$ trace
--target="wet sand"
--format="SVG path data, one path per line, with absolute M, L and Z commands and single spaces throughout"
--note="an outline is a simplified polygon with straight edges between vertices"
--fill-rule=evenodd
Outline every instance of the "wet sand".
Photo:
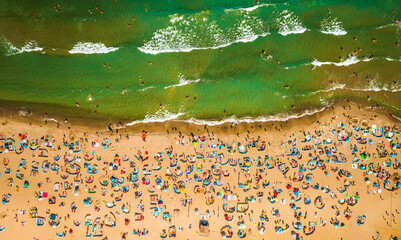
M 107 129 L 109 122 L 96 122 L 72 120 L 55 122 L 50 120 L 46 123 L 40 119 L 3 111 L 0 128 L 0 132 L 4 137 L 14 139 L 16 149 L 20 147 L 19 133 L 26 134 L 29 141 L 49 137 L 49 141 L 54 141 L 54 147 L 40 146 L 48 151 L 48 157 L 39 157 L 40 151 L 27 148 L 19 155 L 12 151 L 0 154 L 1 159 L 8 158 L 10 163 L 2 168 L 10 168 L 11 173 L 7 174 L 2 170 L 0 180 L 1 188 L 0 195 L 10 193 L 13 199 L 8 203 L 0 205 L 0 225 L 6 227 L 0 234 L 3 239 L 58 239 L 56 233 L 67 231 L 65 239 L 84 239 L 86 234 L 85 215 L 91 214 L 90 224 L 98 217 L 103 221 L 105 215 L 111 212 L 116 216 L 116 227 L 104 226 L 102 238 L 121 239 L 124 232 L 128 232 L 127 239 L 159 239 L 163 229 L 167 231 L 171 225 L 177 228 L 176 239 L 205 239 L 199 233 L 199 220 L 209 209 L 210 239 L 221 239 L 220 228 L 230 224 L 234 233 L 233 239 L 238 239 L 238 222 L 244 220 L 246 239 L 291 239 L 291 231 L 298 233 L 305 239 L 370 239 L 378 231 L 382 240 L 401 232 L 400 218 L 401 206 L 398 190 L 388 192 L 382 184 L 386 177 L 379 179 L 381 193 L 374 193 L 379 189 L 372 184 L 377 180 L 377 175 L 369 174 L 370 184 L 365 183 L 364 171 L 352 168 L 353 155 L 350 149 L 350 144 L 357 144 L 358 154 L 365 151 L 372 156 L 366 161 L 360 160 L 359 164 L 380 163 L 382 169 L 390 174 L 391 183 L 399 180 L 394 179 L 400 170 L 393 167 L 384 167 L 382 163 L 389 159 L 394 163 L 398 156 L 379 158 L 377 150 L 379 142 L 384 142 L 383 150 L 399 154 L 400 149 L 390 149 L 391 142 L 384 138 L 374 137 L 369 133 L 365 136 L 353 129 L 353 125 L 361 127 L 401 126 L 400 122 L 381 109 L 359 108 L 355 103 L 337 103 L 320 113 L 284 122 L 239 123 L 208 126 L 172 121 L 161 123 L 137 124 L 130 127 L 122 127 L 116 132 L 119 123 L 111 123 L 112 132 Z M 295 230 L 292 223 L 297 221 L 290 206 L 294 187 L 299 188 L 302 199 L 296 203 L 297 212 L 307 216 L 301 220 L 303 225 L 313 222 L 317 230 L 307 237 L 302 230 Z M 220 176 L 224 186 L 213 185 L 219 176 L 211 174 L 211 184 L 206 187 L 206 194 L 195 194 L 194 187 L 205 183 L 194 181 L 194 174 L 202 175 L 213 167 L 229 172 L 229 177 Z M 326 154 L 319 155 L 318 148 L 313 142 L 318 139 L 322 141 L 332 137 L 333 143 L 319 146 L 336 147 L 338 152 L 330 154 L 340 157 L 339 153 L 344 154 L 348 162 L 343 164 L 324 162 L 331 157 Z M 294 182 L 294 176 L 298 176 L 299 168 L 291 168 L 290 163 L 293 158 L 299 166 L 318 156 L 323 161 L 328 175 L 319 167 L 312 171 L 306 170 L 301 181 Z M 62 179 L 66 168 L 64 158 L 68 156 L 80 158 L 82 184 L 74 181 L 75 174 Z M 251 146 L 245 154 L 227 152 L 227 142 L 245 145 L 258 139 L 259 144 L 266 142 L 266 149 L 261 152 Z M 239 166 L 221 165 L 216 158 L 207 157 L 212 151 L 225 156 L 220 160 L 251 158 L 252 165 L 242 171 Z M 234 207 L 238 201 L 245 202 L 253 198 L 257 200 L 248 202 L 249 208 L 245 213 L 226 213 L 234 218 L 231 222 L 224 219 L 223 203 Z M 146 186 L 142 181 L 144 163 L 155 169 L 157 164 L 155 157 L 160 151 L 164 157 L 162 169 L 145 178 L 151 182 Z M 65 199 L 59 196 L 64 187 L 55 193 L 53 184 L 66 182 L 79 185 L 80 193 L 76 197 L 70 188 Z M 171 151 L 171 158 L 186 159 L 180 155 L 204 154 L 204 159 L 197 159 L 194 164 L 178 161 L 177 167 L 171 167 L 167 151 Z M 358 203 L 349 207 L 353 213 L 348 221 L 343 214 L 348 204 L 340 205 L 338 200 L 358 194 Z M 266 155 L 277 161 L 274 169 L 254 166 L 253 159 L 259 156 L 264 160 Z M 125 178 L 125 182 L 119 186 L 128 186 L 129 192 L 113 191 L 110 179 L 112 175 Z M 329 133 L 332 128 L 341 132 L 351 131 L 353 135 L 348 143 L 338 143 L 337 134 Z M 29 209 L 37 206 L 38 216 L 45 217 L 47 222 L 44 226 L 36 226 L 36 218 L 29 218 Z M 44 174 L 41 163 L 46 160 L 59 165 L 60 169 L 58 173 L 50 169 Z M 63 139 L 70 144 L 78 141 L 83 150 L 78 153 L 69 153 L 69 147 L 63 145 Z M 258 233 L 257 226 L 263 209 L 270 221 L 263 221 L 266 231 L 262 234 Z M 54 213 L 61 217 L 60 225 L 53 228 L 48 224 L 50 213 Z M 277 234 L 274 229 L 279 219 L 291 227 L 283 233 Z M 330 218 L 336 218 L 334 206 L 338 208 L 340 215 L 338 219 L 345 226 L 336 228 L 330 222 Z M 185 181 L 185 191 L 180 194 L 173 193 L 174 183 Z M 166 191 L 159 190 L 155 181 L 156 176 L 160 176 L 163 184 L 167 180 L 169 186 Z M 92 166 L 98 164 L 98 174 L 89 174 L 84 166 L 85 161 Z M 271 203 L 268 199 L 269 193 L 274 195 L 274 189 L 282 189 L 277 202 Z M 164 204 L 150 205 L 150 194 L 158 194 Z M 238 195 L 237 200 L 224 201 L 216 196 L 219 191 L 224 195 Z M 37 176 L 30 176 L 32 160 L 40 164 Z M 138 181 L 130 184 L 127 177 L 136 168 L 138 172 Z M 328 194 L 311 188 L 316 182 L 322 187 L 328 186 L 331 190 Z M 373 144 L 359 144 L 355 139 L 356 134 L 371 140 Z M 145 229 L 149 231 L 148 236 L 133 236 L 133 229 Z M 325 207 L 318 210 L 313 202 L 318 196 L 322 197 Z M 174 173 L 179 166 L 184 173 L 181 177 L 166 176 L 166 172 Z M 352 178 L 340 177 L 337 169 L 343 169 L 352 173 Z M 150 208 L 159 206 L 163 209 L 158 217 L 152 216 Z M 192 204 L 183 207 L 179 201 L 186 196 L 192 199 Z M 40 201 L 34 196 L 39 191 L 47 192 L 49 196 Z M 132 208 L 129 214 L 122 213 L 122 204 L 128 202 Z M 279 162 L 290 168 L 284 176 L 279 170 Z M 357 226 L 357 216 L 366 215 L 366 223 Z M 296 146 L 302 156 L 286 156 Z M 252 183 L 240 189 L 238 182 L 238 173 L 242 184 L 252 178 Z M 102 187 L 99 180 L 103 175 L 108 179 L 109 185 Z M 187 176 L 184 172 L 188 165 L 194 165 L 194 171 Z M 144 215 L 144 221 L 134 221 L 136 212 Z M 148 159 L 141 163 L 135 156 L 139 156 L 138 151 Z M 349 184 L 348 191 L 341 194 L 337 189 Z M 309 131 L 311 136 L 311 142 L 301 143 Z M 26 169 L 18 167 L 21 159 L 26 159 Z M 214 196 L 214 203 L 206 206 L 206 198 Z M 84 189 L 96 186 L 97 193 L 89 193 Z M 18 169 L 25 175 L 22 180 L 15 177 Z M 102 149 L 102 141 L 107 137 L 109 141 L 106 149 Z M 92 155 L 96 156 L 90 162 L 84 159 L 85 154 Z M 94 201 L 86 207 L 84 201 L 89 196 Z M 308 173 L 314 174 L 308 185 L 305 178 Z M 279 210 L 279 217 L 271 215 L 272 208 Z M 48 198 L 56 196 L 56 204 L 49 204 Z M 172 220 L 162 218 L 164 212 L 169 212 Z M 307 145 L 314 146 L 310 152 L 301 150 Z M 89 175 L 94 177 L 93 183 L 84 182 Z M 313 203 L 308 205 L 303 202 L 307 195 Z M 147 132 L 146 141 L 142 141 L 142 129 Z M 114 208 L 107 208 L 104 202 L 116 204 Z M 399 134 L 395 134 L 391 141 L 398 143 Z M 78 208 L 72 213 L 70 206 L 74 202 Z M 110 162 L 117 166 L 117 170 L 109 169 Z M 101 196 L 101 187 L 108 191 L 105 196 Z M 23 188 L 24 180 L 29 180 L 29 187 Z M 221 149 L 214 148 L 218 143 L 226 145 Z M 82 222 L 79 227 L 74 225 L 73 220 Z M 270 183 L 266 188 L 262 184 L 266 179 Z M 142 192 L 141 197 L 135 197 L 135 191 Z M 55 155 L 61 155 L 61 160 L 54 161 Z M 100 147 L 92 147 L 92 142 L 98 142 Z M 9 186 L 9 178 L 13 178 L 13 186 Z M 126 227 L 124 218 L 131 219 Z M 130 162 L 135 163 L 136 167 L 130 168 Z M 264 196 L 256 197 L 261 190 Z M 122 201 L 115 201 L 122 194 Z M 321 219 L 326 221 L 326 225 L 322 226 Z M 148 191 L 154 185 L 154 193 Z M 195 214 L 195 208 L 199 208 L 199 214 Z M 123 161 L 125 154 L 130 160 Z M 202 169 L 197 172 L 198 162 Z M 101 207 L 99 211 L 95 211 L 95 206 Z M 198 137 L 206 138 L 203 143 Z M 307 191 L 301 188 L 309 185 Z M 143 211 L 136 207 L 143 205 Z M 366 194 L 368 186 L 371 194 Z M 25 214 L 20 214 L 20 210 L 25 210 Z M 315 131 L 321 131 L 320 137 Z M 197 144 L 193 144 L 195 135 Z M 174 214 L 176 208 L 180 214 Z M 284 198 L 285 204 L 279 203 Z M 180 226 L 184 231 L 177 231 Z M 249 191 L 244 191 L 249 186 Z

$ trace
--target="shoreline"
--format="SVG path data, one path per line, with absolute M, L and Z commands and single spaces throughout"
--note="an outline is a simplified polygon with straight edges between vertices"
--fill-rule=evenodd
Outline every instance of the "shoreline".
M 387 108 L 380 107 L 376 107 L 372 110 L 372 106 L 366 101 L 356 101 L 336 100 L 323 108 L 312 110 L 307 110 L 302 113 L 288 116 L 276 117 L 278 116 L 249 118 L 250 117 L 236 119 L 233 116 L 226 119 L 217 120 L 190 119 L 186 120 L 174 119 L 145 122 L 142 120 L 137 121 L 105 119 L 92 118 L 68 117 L 36 111 L 31 111 L 27 108 L 9 107 L 0 106 L 0 118 L 4 119 L 11 118 L 22 123 L 31 122 L 40 125 L 52 124 L 66 127 L 71 126 L 88 128 L 94 130 L 105 131 L 109 131 L 108 126 L 114 130 L 133 132 L 146 128 L 154 129 L 157 132 L 164 132 L 173 126 L 179 125 L 184 129 L 189 129 L 193 127 L 199 127 L 206 126 L 216 131 L 221 131 L 222 128 L 241 125 L 244 127 L 257 127 L 260 125 L 264 128 L 270 125 L 280 124 L 284 123 L 289 124 L 298 124 L 295 122 L 300 122 L 307 121 L 311 123 L 315 122 L 318 118 L 325 115 L 334 110 L 347 106 L 351 106 L 360 110 L 372 111 L 388 117 L 388 119 L 394 122 L 401 122 L 401 116 L 397 116 Z

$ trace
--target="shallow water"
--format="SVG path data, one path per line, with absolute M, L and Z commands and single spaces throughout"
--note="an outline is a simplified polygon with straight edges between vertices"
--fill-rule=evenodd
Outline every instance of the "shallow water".
M 12 105 L 68 116 L 130 120 L 193 119 L 257 118 L 298 114 L 320 108 L 337 99 L 351 98 L 379 103 L 401 116 L 401 83 L 397 84 L 401 76 L 401 47 L 396 45 L 401 39 L 400 13 L 394 12 L 400 5 L 399 1 L 274 1 L 257 3 L 249 1 L 154 1 L 150 4 L 145 1 L 123 1 L 69 1 L 55 8 L 57 3 L 33 3 L 29 1 L 1 1 L 0 9 L 0 100 Z

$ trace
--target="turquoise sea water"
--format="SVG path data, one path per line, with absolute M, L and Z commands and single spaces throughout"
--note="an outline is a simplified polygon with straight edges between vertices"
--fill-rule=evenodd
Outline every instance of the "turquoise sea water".
M 372 104 L 379 103 L 401 116 L 401 46 L 396 44 L 401 41 L 401 1 L 259 1 L 185 1 L 181 0 L 145 1 L 104 0 L 100 1 L 21 1 L 3 0 L 0 4 L 0 100 L 4 104 L 69 116 L 123 120 L 200 119 L 257 118 L 282 117 L 316 110 L 337 99 L 349 98 L 366 101 L 369 97 Z

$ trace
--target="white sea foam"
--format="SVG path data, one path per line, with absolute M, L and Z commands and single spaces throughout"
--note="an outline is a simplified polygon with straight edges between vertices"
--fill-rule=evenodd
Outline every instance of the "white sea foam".
M 165 89 L 178 87 L 186 85 L 193 83 L 196 83 L 200 81 L 200 79 L 192 80 L 185 79 L 184 77 L 180 75 L 179 79 L 179 83 L 177 84 L 171 85 L 164 87 Z
M 170 23 L 173 24 L 174 24 L 183 20 L 184 16 L 185 15 L 174 14 L 170 16 Z
M 305 97 L 313 95 L 324 92 L 324 93 L 331 92 L 332 92 L 338 89 L 345 89 L 346 84 L 335 84 L 335 83 L 331 85 L 332 87 L 328 89 L 323 89 L 308 93 L 304 94 L 295 94 L 295 96 L 298 96 Z
M 179 111 L 178 113 L 171 113 L 166 109 L 161 109 L 156 112 L 147 114 L 143 120 L 135 121 L 125 124 L 127 126 L 131 126 L 140 123 L 160 122 L 163 122 L 171 120 L 177 120 L 179 116 L 183 115 L 184 113 Z
M 400 92 L 401 90 L 401 85 L 392 85 L 390 86 L 387 84 L 378 83 L 377 79 L 373 79 L 369 81 L 369 85 L 367 87 L 361 88 L 352 88 L 346 87 L 346 84 L 334 84 L 331 88 L 327 89 L 318 90 L 311 93 L 305 94 L 298 94 L 298 96 L 303 96 L 303 97 L 311 95 L 313 95 L 324 92 L 331 92 L 340 89 L 352 91 L 369 92 L 378 92 L 382 91 L 389 92 Z
M 340 21 L 337 20 L 337 18 L 325 18 L 321 23 L 321 27 L 320 31 L 325 34 L 338 35 L 346 35 L 347 33 L 343 27 Z
M 283 65 L 284 69 L 291 69 L 304 66 L 307 66 L 311 64 L 310 62 L 304 61 L 306 62 L 291 64 Z
M 355 56 L 347 58 L 345 61 L 339 62 L 321 62 L 316 59 L 314 59 L 314 60 L 311 64 L 315 66 L 319 66 L 319 67 L 323 65 L 330 65 L 343 66 L 347 66 L 358 63 L 361 60 L 358 60 Z
M 48 121 L 52 121 L 57 123 L 59 122 L 55 119 L 53 118 L 44 118 L 44 120 Z
M 397 59 L 389 58 L 391 57 L 389 57 L 384 58 L 388 61 L 401 61 L 401 58 Z
M 269 6 L 272 4 L 267 4 L 267 3 L 265 4 L 261 4 L 246 8 L 239 8 L 238 10 L 249 12 L 251 12 L 261 7 Z
M 354 64 L 355 64 L 362 61 L 363 62 L 368 62 L 373 60 L 375 58 L 366 58 L 361 60 L 359 59 L 355 56 L 350 56 L 345 60 L 341 62 L 321 62 L 316 59 L 311 63 L 314 66 L 319 66 L 319 67 L 323 65 L 329 65 L 344 66 L 348 66 Z
M 324 65 L 346 66 L 347 66 L 358 63 L 359 62 L 367 62 L 375 60 L 379 60 L 396 61 L 401 61 L 401 57 L 398 59 L 388 58 L 390 57 L 382 58 L 369 58 L 359 59 L 355 56 L 351 56 L 346 59 L 346 60 L 339 62 L 322 62 L 315 59 L 311 62 L 305 62 L 293 64 L 287 64 L 287 66 L 283 65 L 284 69 L 290 69 L 299 67 L 312 65 L 315 66 L 320 67 Z
M 170 26 L 156 30 L 151 39 L 138 49 L 143 52 L 149 54 L 154 54 L 173 52 L 189 52 L 194 50 L 211 49 L 216 49 L 226 47 L 232 44 L 242 42 L 251 42 L 268 34 L 268 28 L 262 20 L 256 16 L 252 16 L 247 12 L 239 14 L 238 11 L 226 14 L 233 14 L 235 17 L 231 27 L 220 27 L 215 20 L 210 21 L 210 12 L 206 11 L 187 16 L 176 14 L 170 16 Z
M 376 29 L 381 29 L 389 27 L 393 27 L 397 26 L 401 27 L 401 24 L 397 23 L 390 23 L 392 24 L 388 24 L 383 26 L 376 27 Z
M 323 111 L 328 108 L 332 104 L 323 101 L 325 107 L 317 109 L 311 110 L 307 110 L 301 113 L 295 114 L 288 114 L 284 113 L 273 116 L 263 116 L 254 118 L 252 117 L 247 117 L 237 118 L 236 116 L 232 116 L 228 118 L 220 120 L 208 120 L 196 119 L 192 118 L 188 120 L 182 120 L 178 118 L 185 114 L 181 109 L 176 113 L 172 113 L 165 109 L 161 109 L 154 113 L 147 114 L 143 120 L 139 120 L 127 123 L 123 126 L 115 128 L 122 128 L 139 124 L 143 123 L 162 122 L 171 121 L 192 123 L 198 125 L 206 125 L 211 126 L 225 124 L 223 123 L 239 124 L 243 122 L 248 123 L 261 122 L 284 121 L 291 119 L 301 118 L 305 116 L 309 116 Z
M 139 91 L 145 91 L 149 89 L 155 88 L 155 86 L 150 86 L 140 89 L 137 90 Z
M 301 118 L 305 116 L 309 116 L 325 110 L 328 106 L 319 109 L 311 110 L 306 110 L 305 112 L 298 114 L 291 115 L 285 114 L 279 114 L 274 116 L 262 117 L 253 118 L 251 117 L 237 118 L 233 115 L 231 118 L 220 120 L 203 120 L 195 119 L 185 120 L 185 122 L 192 123 L 198 125 L 206 125 L 211 126 L 220 125 L 225 123 L 238 124 L 243 122 L 247 123 L 262 122 L 283 121 L 288 121 L 286 120 L 292 119 Z
M 25 44 L 23 47 L 19 48 L 18 48 L 6 39 L 5 38 L 1 38 L 0 41 L 0 45 L 5 48 L 6 52 L 5 55 L 8 56 L 19 54 L 26 52 L 41 51 L 44 49 L 40 47 L 39 47 L 36 41 L 34 40 L 25 42 Z
M 292 12 L 286 9 L 282 11 L 279 15 L 279 17 L 277 17 L 276 22 L 279 28 L 278 33 L 284 36 L 291 34 L 299 34 L 304 32 L 307 30 L 302 24 L 301 20 Z
M 113 52 L 119 49 L 118 47 L 106 47 L 105 44 L 101 43 L 83 42 L 79 42 L 74 45 L 74 47 L 68 52 L 71 54 L 101 54 L 106 53 Z
M 41 51 L 43 50 L 43 48 L 38 46 L 37 42 L 35 41 L 30 41 L 26 43 L 21 49 L 22 52 L 26 52 Z
M 262 122 L 282 121 L 286 121 L 290 119 L 301 118 L 305 116 L 309 116 L 325 110 L 329 105 L 326 106 L 319 109 L 311 110 L 307 110 L 302 113 L 298 114 L 291 115 L 285 114 L 279 114 L 274 116 L 264 117 L 259 117 L 255 118 L 249 117 L 238 118 L 235 116 L 226 119 L 220 120 L 208 120 L 196 119 L 192 118 L 188 120 L 179 120 L 178 117 L 184 114 L 180 112 L 175 114 L 171 113 L 166 110 L 160 110 L 154 114 L 150 114 L 146 116 L 144 120 L 139 121 L 135 121 L 125 124 L 124 127 L 142 123 L 159 122 L 163 122 L 173 120 L 173 121 L 190 123 L 198 125 L 205 125 L 212 126 L 224 124 L 224 123 L 239 124 L 243 122 L 247 123 Z M 119 128 L 124 128 L 122 127 L 116 127 Z
M 334 91 L 338 89 L 344 89 L 346 85 L 344 84 L 333 84 L 333 86 L 331 88 L 327 89 L 319 90 L 312 93 L 315 94 L 322 92 L 330 92 Z
M 347 88 L 347 90 L 355 91 L 368 92 L 378 92 L 382 91 L 389 92 L 400 92 L 401 90 L 401 85 L 394 85 L 388 86 L 390 85 L 383 83 L 385 84 L 377 83 L 379 82 L 375 79 L 373 79 L 369 81 L 369 85 L 365 88 Z
M 396 115 L 393 114 L 392 117 L 393 117 L 399 121 L 401 122 L 401 118 L 396 116 Z

